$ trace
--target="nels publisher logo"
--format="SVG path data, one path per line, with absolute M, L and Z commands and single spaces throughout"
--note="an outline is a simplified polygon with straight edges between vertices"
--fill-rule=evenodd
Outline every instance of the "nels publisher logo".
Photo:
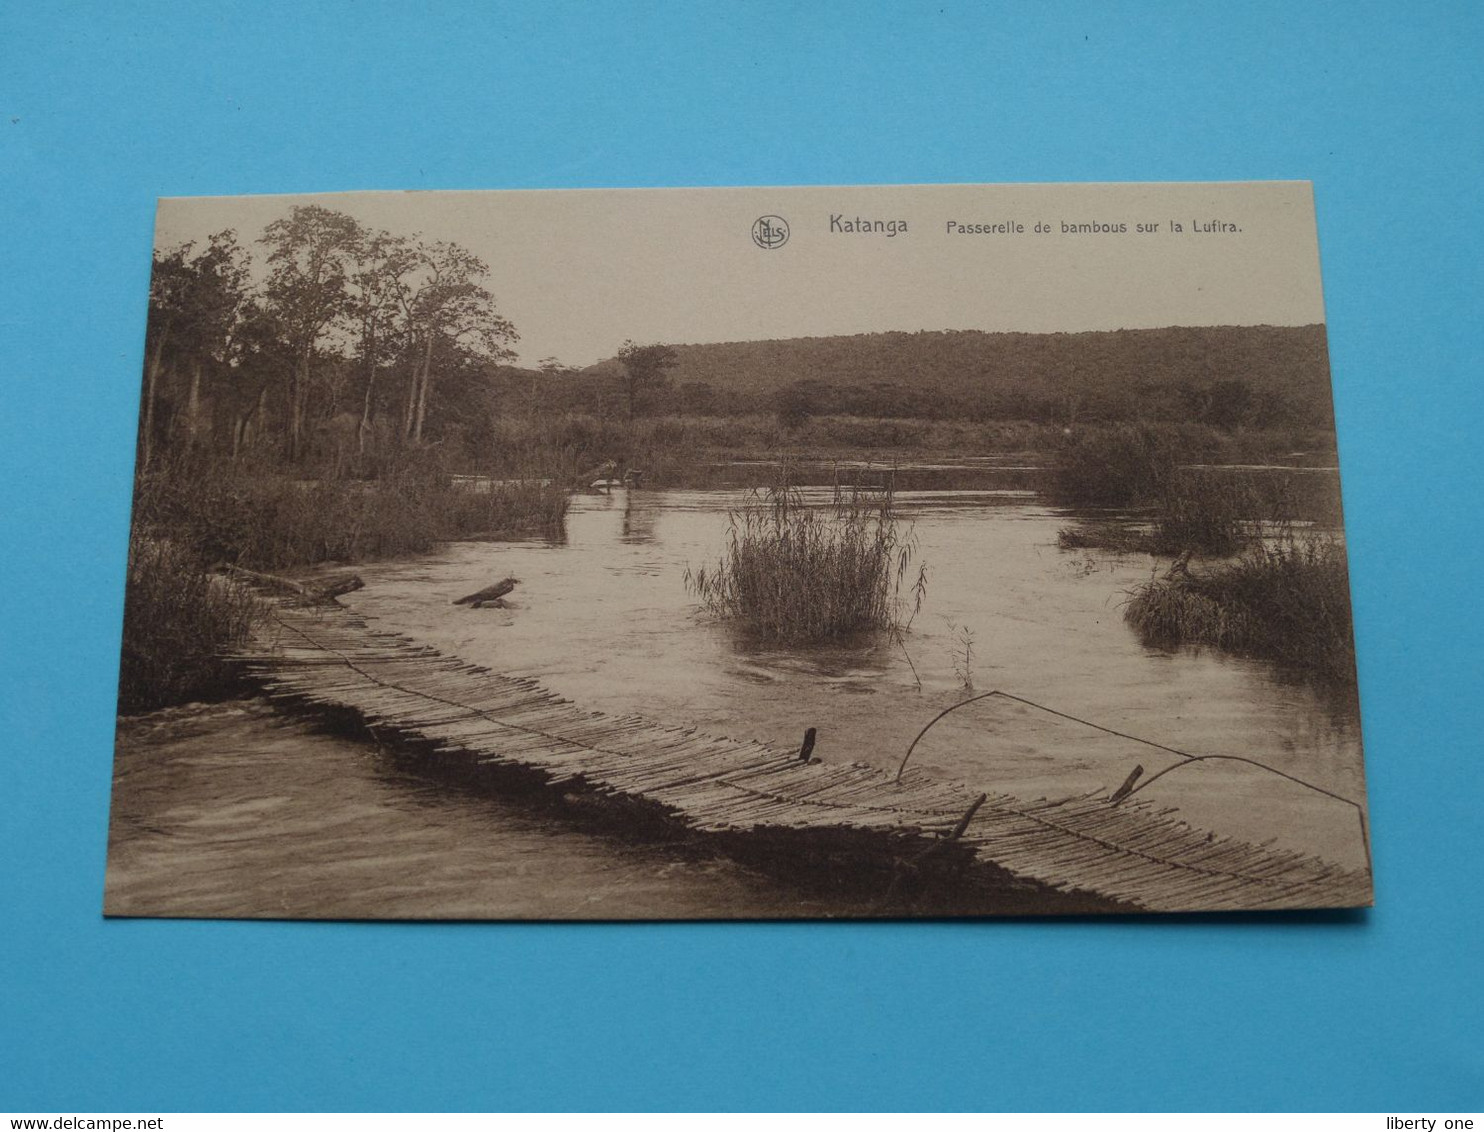
M 783 246 L 789 240 L 790 230 L 787 221 L 777 215 L 766 215 L 757 219 L 752 226 L 752 239 L 757 246 L 766 250 L 774 250 Z

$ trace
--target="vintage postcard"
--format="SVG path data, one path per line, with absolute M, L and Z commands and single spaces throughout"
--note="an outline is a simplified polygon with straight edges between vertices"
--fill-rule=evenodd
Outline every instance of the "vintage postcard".
M 379 193 L 161 200 L 143 362 L 105 911 L 118 916 L 487 919 L 647 919 L 1031 915 L 1359 907 L 1373 899 L 1353 638 L 1313 199 L 1306 182 Z

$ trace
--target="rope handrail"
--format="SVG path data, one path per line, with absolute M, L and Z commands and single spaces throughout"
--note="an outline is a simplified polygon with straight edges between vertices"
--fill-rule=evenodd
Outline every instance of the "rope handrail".
M 1368 871 L 1372 863 L 1367 821 L 1363 806 L 1357 801 L 1255 759 L 1231 755 L 1197 755 L 1135 735 L 1120 731 L 999 689 L 994 689 L 962 700 L 938 712 L 919 732 L 909 746 L 899 765 L 893 782 L 900 785 L 903 772 L 917 745 L 932 727 L 949 714 L 972 703 L 993 697 L 1007 699 L 1102 732 L 1175 755 L 1185 761 L 1171 764 L 1133 787 L 1142 769 L 1138 767 L 1111 800 L 1111 804 L 1116 805 L 1173 771 L 1198 762 L 1219 760 L 1240 762 L 1271 773 L 1322 795 L 1352 806 L 1356 810 Z
M 1060 890 L 1083 891 L 1147 909 L 1330 906 L 1369 900 L 1367 874 L 1307 854 L 1224 838 L 1171 818 L 1171 812 L 1143 804 L 1118 810 L 1104 792 L 1033 804 L 1007 795 L 968 795 L 962 786 L 916 772 L 894 784 L 889 763 L 884 772 L 863 762 L 830 767 L 758 744 L 582 710 L 529 679 L 501 675 L 394 634 L 376 630 L 341 607 L 309 608 L 281 599 L 240 657 L 270 696 L 295 706 L 346 708 L 376 735 L 384 724 L 394 738 L 428 742 L 479 767 L 495 761 L 541 771 L 558 790 L 583 782 L 598 794 L 658 803 L 665 817 L 699 833 L 725 835 L 778 829 L 824 839 L 861 835 L 860 849 L 884 848 L 911 864 L 898 847 L 930 839 L 948 871 L 987 863 L 1016 876 Z M 1141 766 L 1130 775 L 1121 795 L 1143 774 Z M 1025 700 L 1026 711 L 1054 710 Z

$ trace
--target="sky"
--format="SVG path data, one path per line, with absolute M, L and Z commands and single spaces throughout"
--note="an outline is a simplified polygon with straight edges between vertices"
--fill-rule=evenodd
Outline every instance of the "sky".
M 1305 182 L 1174 184 L 746 188 L 365 193 L 161 199 L 155 245 L 163 249 L 231 227 L 252 251 L 260 274 L 265 251 L 254 243 L 266 225 L 304 204 L 316 203 L 393 233 L 458 242 L 489 264 L 498 310 L 516 326 L 521 364 L 551 357 L 581 367 L 614 354 L 625 340 L 676 344 L 802 337 L 898 330 L 1070 331 L 1186 325 L 1305 325 L 1324 321 L 1311 186 Z M 754 224 L 763 216 L 781 217 L 789 229 L 786 243 L 764 248 L 753 240 Z

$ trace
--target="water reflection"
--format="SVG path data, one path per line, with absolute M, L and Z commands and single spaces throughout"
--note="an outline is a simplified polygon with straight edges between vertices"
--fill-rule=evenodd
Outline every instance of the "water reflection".
M 655 541 L 655 529 L 661 509 L 657 494 L 634 488 L 622 491 L 623 499 L 623 519 L 620 540 L 629 545 L 640 545 Z

